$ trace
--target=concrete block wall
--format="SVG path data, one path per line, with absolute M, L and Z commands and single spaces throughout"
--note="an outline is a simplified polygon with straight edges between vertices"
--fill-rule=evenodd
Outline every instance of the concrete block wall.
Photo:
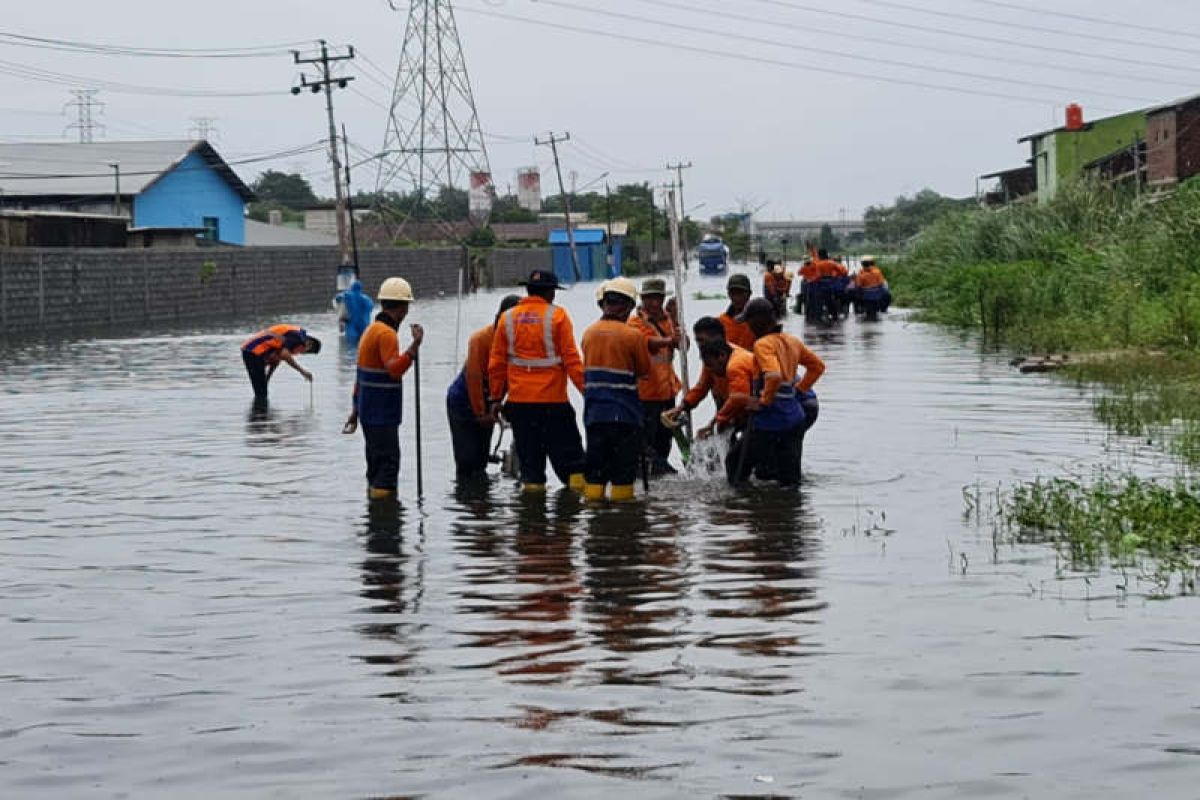
M 487 256 L 487 278 L 483 283 L 492 288 L 514 287 L 520 281 L 526 279 L 533 270 L 540 269 L 553 270 L 551 250 L 546 248 L 510 249 L 498 248 L 490 251 Z
M 0 337 L 18 338 L 58 331 L 68 335 L 92 330 L 131 331 L 161 325 L 227 316 L 299 312 L 328 308 L 334 289 L 337 254 L 335 248 L 207 248 L 195 250 L 53 249 L 0 248 Z M 363 251 L 359 259 L 365 291 L 373 294 L 384 279 L 394 275 L 410 280 L 418 297 L 455 292 L 466 252 L 461 249 L 384 249 Z

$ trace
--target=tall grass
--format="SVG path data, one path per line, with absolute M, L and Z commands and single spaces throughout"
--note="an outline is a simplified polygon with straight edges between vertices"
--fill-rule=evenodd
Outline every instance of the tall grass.
M 989 341 L 1031 351 L 1088 350 L 1146 346 L 1195 349 L 1200 342 L 1200 178 L 1183 184 L 1173 195 L 1152 204 L 1127 193 L 1089 184 L 1068 185 L 1048 204 L 1014 206 L 1000 210 L 973 210 L 952 214 L 922 232 L 901 263 L 889 270 L 889 279 L 899 304 L 919 307 L 930 321 L 983 330 Z

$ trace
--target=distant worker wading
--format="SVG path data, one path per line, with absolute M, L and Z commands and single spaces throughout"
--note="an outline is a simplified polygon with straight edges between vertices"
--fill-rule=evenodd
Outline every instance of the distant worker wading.
M 569 380 L 582 394 L 584 390 L 583 362 L 576 344 L 571 321 L 565 310 L 552 304 L 556 293 L 561 288 L 554 273 L 537 269 L 524 283 L 528 295 L 517 305 L 503 313 L 497 324 L 488 363 L 490 406 L 494 417 L 502 413 L 512 427 L 521 480 L 526 493 L 545 492 L 547 458 L 561 482 L 580 492 L 584 489 L 584 451 L 573 408 L 568 401 L 567 384 Z
M 294 356 L 305 353 L 318 354 L 322 343 L 299 326 L 287 324 L 278 324 L 254 334 L 241 345 L 242 357 L 257 401 L 265 401 L 268 397 L 268 383 L 280 363 L 286 363 L 303 376 L 305 380 L 311 382 L 313 375 L 294 360 Z
M 400 462 L 399 429 L 402 419 L 402 377 L 410 369 L 418 355 L 424 337 L 421 325 L 410 325 L 412 342 L 405 351 L 401 352 L 398 331 L 414 299 L 410 285 L 402 278 L 392 277 L 383 282 L 377 297 L 382 308 L 359 342 L 356 378 L 353 395 L 354 409 L 344 428 L 344 432 L 351 433 L 361 424 L 364 439 L 369 495 L 373 500 L 391 498 L 396 495 Z

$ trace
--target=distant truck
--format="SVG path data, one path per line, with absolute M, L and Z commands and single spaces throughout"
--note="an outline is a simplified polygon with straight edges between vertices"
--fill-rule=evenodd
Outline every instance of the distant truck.
M 697 253 L 701 273 L 711 275 L 723 275 L 727 272 L 730 253 L 729 249 L 724 243 L 721 238 L 713 234 L 706 234 L 697 248 Z

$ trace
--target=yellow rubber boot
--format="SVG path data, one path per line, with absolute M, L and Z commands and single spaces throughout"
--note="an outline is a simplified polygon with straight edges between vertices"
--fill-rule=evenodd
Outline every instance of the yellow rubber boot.
M 382 500 L 394 498 L 397 492 L 391 490 L 382 488 L 370 487 L 368 491 L 368 497 L 372 500 Z
M 611 489 L 610 496 L 611 501 L 617 503 L 622 503 L 631 502 L 635 499 L 634 492 L 634 485 L 630 484 L 628 485 L 613 485 Z
M 540 494 L 544 494 L 546 491 L 546 484 L 524 483 L 522 486 L 522 492 L 527 495 Z
M 586 484 L 584 473 L 575 473 L 570 475 L 569 482 L 569 489 L 579 492 L 584 492 Z
M 604 500 L 605 496 L 605 484 L 595 484 L 587 483 L 584 488 L 584 495 L 586 500 L 590 502 L 599 502 Z

